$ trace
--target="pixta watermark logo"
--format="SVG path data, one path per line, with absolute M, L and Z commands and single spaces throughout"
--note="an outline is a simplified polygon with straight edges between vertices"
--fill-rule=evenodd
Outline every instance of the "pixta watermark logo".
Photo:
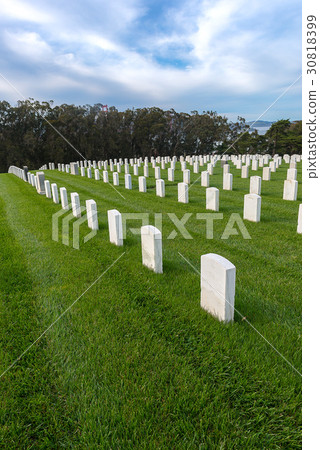
M 153 217 L 153 225 L 162 232 L 163 225 L 163 221 L 169 219 L 172 224 L 173 228 L 166 238 L 168 240 L 174 239 L 180 234 L 185 239 L 193 239 L 193 238 L 187 228 L 187 223 L 192 217 L 200 221 L 205 221 L 206 235 L 206 239 L 214 239 L 214 222 L 218 220 L 223 220 L 224 216 L 223 213 L 199 213 L 195 214 L 191 213 L 186 213 L 179 219 L 175 213 L 156 213 L 152 214 L 146 213 L 122 213 L 123 239 L 125 239 L 127 234 L 127 230 L 136 235 L 141 233 L 140 228 L 134 228 L 126 226 L 128 221 L 136 220 L 139 221 L 141 226 L 150 225 L 150 218 Z M 239 213 L 232 213 L 230 216 L 228 221 L 220 238 L 225 240 L 234 235 L 241 235 L 245 239 L 252 239 Z
M 174 213 L 121 213 L 121 219 L 122 233 L 123 239 L 127 238 L 128 231 L 134 235 L 140 235 L 142 226 L 153 224 L 162 234 L 163 222 L 168 223 L 168 218 L 172 229 L 164 239 L 173 240 L 179 236 L 188 240 L 193 238 L 188 229 L 188 222 L 192 219 L 205 222 L 205 235 L 206 239 L 211 239 L 218 238 L 226 240 L 233 236 L 238 235 L 245 239 L 252 239 L 239 213 L 232 213 L 221 235 L 215 234 L 215 222 L 224 219 L 224 213 L 186 213 L 180 218 Z M 76 218 L 72 212 L 63 209 L 52 216 L 52 239 L 58 242 L 61 233 L 61 243 L 68 246 L 71 245 L 70 232 L 70 222 L 74 220 L 72 224 L 72 246 L 76 249 L 80 249 L 80 226 L 88 221 L 87 213 L 80 217 Z M 97 230 L 94 229 L 84 236 L 83 243 L 87 242 L 97 234 Z M 79 215 L 86 211 L 86 207 L 80 207 L 78 214 Z M 132 227 L 132 220 L 138 222 L 136 227 Z
M 70 244 L 70 223 L 73 219 L 74 221 L 72 224 L 72 245 L 74 249 L 80 249 L 80 226 L 84 223 L 89 221 L 87 216 L 86 209 L 84 206 L 77 208 L 77 214 L 80 215 L 84 212 L 86 213 L 83 216 L 76 218 L 73 212 L 70 212 L 70 204 L 68 210 L 62 209 L 56 213 L 52 215 L 52 239 L 57 242 L 59 242 L 59 237 L 60 221 L 61 223 L 61 238 L 62 244 L 69 246 Z M 83 240 L 84 244 L 97 235 L 97 230 L 91 230 L 88 234 L 84 236 Z

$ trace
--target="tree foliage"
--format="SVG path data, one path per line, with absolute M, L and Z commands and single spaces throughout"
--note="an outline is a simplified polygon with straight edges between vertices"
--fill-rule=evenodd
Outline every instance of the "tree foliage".
M 249 127 L 240 116 L 235 124 L 213 111 L 204 111 L 201 115 L 196 111 L 189 113 L 177 112 L 173 109 L 165 111 L 156 107 L 149 108 L 129 109 L 122 112 L 111 106 L 105 114 L 101 104 L 78 106 L 65 104 L 54 106 L 53 101 L 41 102 L 31 99 L 24 101 L 19 101 L 15 107 L 4 101 L 0 102 L 0 172 L 7 171 L 9 165 L 26 166 L 36 169 L 48 161 L 65 163 L 81 159 L 75 148 L 87 159 L 103 160 L 113 158 L 156 156 L 187 154 L 222 153 L 246 153 L 272 151 L 279 153 L 292 153 L 301 151 L 301 124 L 287 121 L 279 121 L 274 124 L 265 136 L 259 136 L 257 132 L 248 132 Z

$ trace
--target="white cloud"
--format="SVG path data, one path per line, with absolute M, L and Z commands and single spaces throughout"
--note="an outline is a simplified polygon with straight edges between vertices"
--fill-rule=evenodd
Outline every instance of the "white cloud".
M 6 32 L 4 36 L 5 36 L 5 41 L 9 49 L 19 55 L 25 59 L 30 59 L 37 61 L 43 61 L 44 59 L 48 60 L 52 55 L 52 51 L 49 45 L 42 39 L 40 35 L 34 32 L 20 32 L 16 33 L 10 32 Z
M 51 18 L 49 13 L 42 11 L 35 7 L 29 2 L 25 2 L 17 0 L 0 0 L 1 19 L 13 19 L 17 21 L 30 22 L 38 23 L 43 24 L 51 22 Z
M 209 102 L 218 97 L 237 97 L 265 95 L 266 91 L 275 92 L 284 85 L 292 82 L 299 70 L 299 60 L 297 47 L 289 44 L 297 38 L 293 28 L 277 34 L 271 34 L 277 1 L 271 0 L 266 4 L 255 1 L 233 0 L 203 1 L 189 0 L 177 7 L 169 9 L 161 18 L 153 17 L 147 20 L 148 10 L 140 0 L 120 0 L 116 2 L 103 2 L 99 0 L 79 3 L 77 14 L 74 13 L 74 4 L 65 4 L 65 8 L 61 9 L 60 1 L 50 6 L 50 11 L 40 3 L 14 0 L 7 2 L 0 0 L 0 6 L 4 5 L 4 14 L 0 19 L 5 30 L 2 34 L 3 50 L 9 50 L 8 69 L 13 69 L 14 64 L 25 67 L 24 80 L 28 80 L 31 92 L 38 89 L 41 94 L 48 90 L 47 98 L 53 98 L 51 94 L 67 88 L 79 92 L 79 103 L 84 94 L 96 96 L 111 95 L 115 100 L 124 98 L 141 99 L 142 103 L 175 104 L 183 99 L 183 105 L 189 102 L 191 111 L 201 98 L 207 97 Z M 42 72 L 41 83 L 36 82 L 29 63 Z M 154 30 L 149 26 L 153 19 L 159 26 Z M 261 27 L 256 24 L 262 17 L 265 21 Z M 31 29 L 29 22 L 33 22 Z

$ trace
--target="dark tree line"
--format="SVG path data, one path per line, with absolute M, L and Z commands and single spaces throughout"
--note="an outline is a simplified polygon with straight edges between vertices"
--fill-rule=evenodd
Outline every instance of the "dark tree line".
M 111 106 L 107 113 L 103 111 L 101 104 L 79 106 L 64 104 L 55 107 L 52 102 L 40 102 L 31 99 L 24 101 L 19 101 L 15 107 L 4 101 L 0 102 L 0 171 L 5 173 L 10 165 L 27 166 L 33 170 L 50 161 L 66 163 L 80 158 L 74 147 L 87 159 L 105 160 L 111 158 L 123 158 L 188 154 L 206 154 L 214 152 L 243 153 L 269 152 L 274 153 L 301 153 L 301 124 L 291 124 L 289 120 L 276 122 L 265 136 L 259 136 L 257 132 L 248 132 L 249 127 L 243 118 L 239 117 L 237 123 L 229 122 L 227 118 L 210 111 L 199 114 L 196 110 L 190 114 L 177 112 L 173 109 L 166 111 L 156 107 L 136 109 L 128 109 L 122 112 Z

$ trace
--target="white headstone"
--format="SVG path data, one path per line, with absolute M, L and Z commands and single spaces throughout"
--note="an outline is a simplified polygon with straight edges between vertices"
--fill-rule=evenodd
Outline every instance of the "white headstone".
M 212 187 L 206 189 L 206 209 L 211 210 L 218 212 L 219 210 L 219 189 Z
M 168 181 L 174 182 L 174 169 L 172 168 L 168 168 Z
M 138 180 L 139 184 L 139 192 L 146 192 L 146 178 L 143 176 L 139 176 Z
M 193 173 L 197 174 L 198 172 L 199 174 L 199 164 L 198 162 L 194 162 L 193 167 Z
M 156 195 L 160 197 L 165 197 L 165 184 L 163 179 L 157 179 L 156 182 Z
M 132 189 L 132 184 L 131 175 L 129 174 L 125 174 L 125 188 L 128 189 Z
M 108 171 L 104 170 L 103 173 L 103 181 L 106 183 L 110 182 L 109 181 L 108 175 Z
M 296 180 L 297 178 L 297 169 L 293 168 L 287 170 L 287 180 Z
M 213 165 L 212 163 L 208 163 L 207 166 L 207 170 L 209 174 L 209 175 L 213 175 Z
M 223 189 L 226 190 L 232 190 L 233 180 L 233 175 L 227 172 L 223 174 Z
M 160 167 L 156 166 L 155 169 L 155 179 L 160 179 L 161 176 Z
M 189 184 L 181 182 L 183 183 L 178 183 L 178 202 L 184 203 L 188 203 L 188 185 Z
M 244 203 L 243 218 L 246 220 L 254 222 L 260 222 L 261 208 L 261 198 L 259 195 L 255 194 L 248 194 L 244 196 Z
M 190 184 L 190 171 L 191 170 L 187 169 L 183 171 L 183 182 L 187 184 Z
M 90 166 L 88 169 L 87 167 L 87 176 L 88 178 L 92 178 L 92 174 Z
M 285 180 L 284 182 L 283 199 L 286 200 L 294 201 L 297 199 L 298 181 L 294 180 Z
M 202 172 L 201 173 L 201 186 L 205 187 L 209 187 L 209 173 L 208 171 L 204 171 Z
M 71 199 L 72 211 L 74 217 L 80 218 L 81 216 L 80 201 L 79 194 L 77 193 L 71 193 L 70 195 Z
M 108 216 L 109 236 L 110 242 L 118 246 L 122 246 L 123 244 L 123 239 L 122 218 L 121 214 L 118 210 L 112 209 L 114 210 L 108 210 Z
M 83 167 L 80 168 L 81 176 L 84 177 L 85 175 L 85 168 Z
M 241 172 L 241 178 L 248 178 L 249 174 L 249 166 L 245 165 L 243 167 L 242 165 Z
M 37 186 L 37 192 L 42 195 L 46 194 L 45 193 L 45 187 L 44 183 L 45 181 L 45 177 L 44 172 L 36 172 Z
M 57 185 L 58 184 L 54 183 L 52 184 L 51 185 L 51 186 L 53 202 L 57 204 L 59 203 L 59 197 Z
M 163 273 L 162 260 L 162 236 L 160 231 L 156 227 L 149 225 L 141 227 L 141 235 L 142 257 L 142 263 L 147 267 L 152 270 L 156 273 Z
M 236 269 L 234 265 L 225 258 L 216 254 L 211 253 L 201 256 L 201 307 L 221 321 L 228 322 L 233 321 L 234 317 L 234 305 L 235 289 Z
M 86 209 L 87 213 L 88 227 L 92 229 L 93 230 L 97 230 L 99 229 L 98 220 L 97 206 L 95 201 L 91 199 L 90 200 L 86 200 Z
M 298 222 L 297 229 L 297 233 L 302 234 L 302 204 L 299 205 Z
M 263 174 L 262 179 L 265 181 L 270 181 L 271 177 L 271 168 L 269 167 L 264 167 L 263 170 Z
M 71 174 L 75 175 L 79 175 L 79 166 L 77 162 L 72 162 L 71 164 L 70 162 Z
M 60 193 L 62 209 L 68 210 L 69 208 L 68 200 L 67 195 L 67 191 L 65 187 L 61 187 L 63 188 L 60 188 Z
M 254 159 L 253 161 L 252 159 L 252 169 L 253 171 L 257 171 L 258 169 L 258 160 Z
M 44 182 L 45 188 L 45 194 L 47 198 L 51 198 L 51 188 L 49 180 L 45 180 Z
M 138 170 L 138 166 L 139 165 L 135 164 L 133 166 L 133 174 L 136 176 L 140 175 L 139 174 Z
M 99 169 L 95 169 L 95 180 L 98 180 L 96 181 L 100 180 L 100 174 Z
M 115 186 L 119 186 L 119 176 L 117 172 L 113 172 L 113 185 Z
M 149 169 L 148 165 L 144 165 L 144 177 L 149 177 Z
M 259 176 L 251 176 L 250 179 L 250 194 L 254 194 L 261 195 L 261 177 Z
M 276 163 L 273 161 L 271 162 L 270 163 L 271 172 L 276 172 Z

